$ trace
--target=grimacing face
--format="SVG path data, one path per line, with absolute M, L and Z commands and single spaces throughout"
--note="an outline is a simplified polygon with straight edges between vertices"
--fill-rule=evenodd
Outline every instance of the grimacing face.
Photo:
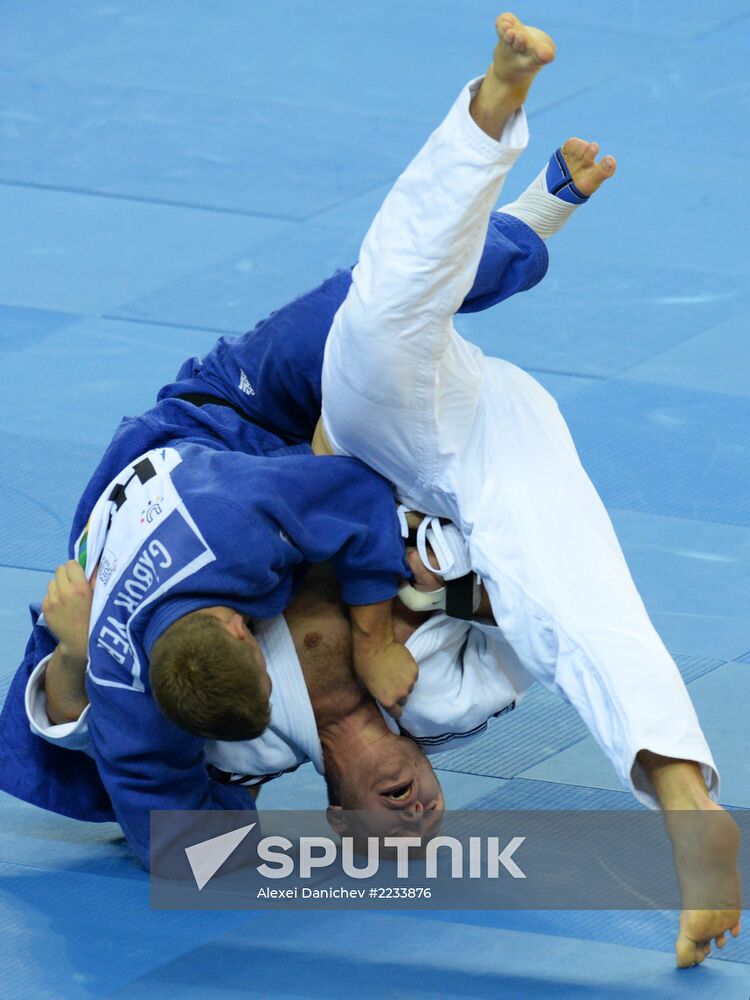
M 408 737 L 398 737 L 392 741 L 392 746 L 366 769 L 354 766 L 340 778 L 339 787 L 342 809 L 357 810 L 355 814 L 347 813 L 347 829 L 352 835 L 387 836 L 419 835 L 430 836 L 435 834 L 440 826 L 445 808 L 444 796 L 431 764 L 420 747 Z

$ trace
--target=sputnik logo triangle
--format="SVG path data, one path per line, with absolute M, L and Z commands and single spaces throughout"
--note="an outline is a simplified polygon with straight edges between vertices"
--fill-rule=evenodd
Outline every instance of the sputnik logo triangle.
M 185 848 L 186 854 L 199 891 L 202 890 L 219 869 L 256 825 L 255 822 L 240 828 Z

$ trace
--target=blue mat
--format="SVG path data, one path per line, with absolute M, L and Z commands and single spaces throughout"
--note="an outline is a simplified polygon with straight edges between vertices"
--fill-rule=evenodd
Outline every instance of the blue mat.
M 566 232 L 550 240 L 550 268 L 547 278 L 533 290 L 503 304 L 502 309 L 457 318 L 461 333 L 487 351 L 527 368 L 577 375 L 616 376 L 722 322 L 746 313 L 750 307 L 746 276 L 736 277 L 678 269 L 668 257 L 645 269 L 640 261 L 621 261 L 616 247 L 612 257 L 599 255 L 576 243 L 571 226 L 571 240 Z M 575 237 L 595 248 L 602 244 L 605 235 L 596 231 L 600 219 L 606 228 L 612 225 L 608 210 L 611 202 L 622 208 L 615 191 L 605 188 L 597 201 L 592 199 L 575 218 Z M 566 322 L 565 303 L 574 304 L 574 315 Z M 541 166 L 541 157 L 530 165 Z
M 750 459 L 750 398 L 614 379 L 574 396 L 563 408 L 582 461 L 606 505 L 615 508 L 750 527 L 750 493 L 747 488 Z
M 2 319 L 11 340 L 20 328 L 21 349 L 9 349 L 3 357 L 4 389 L 0 403 L 0 422 L 3 427 L 13 426 L 19 412 L 24 412 L 23 435 L 48 440 L 71 441 L 81 445 L 95 445 L 98 454 L 109 441 L 114 428 L 124 415 L 140 413 L 154 404 L 158 385 L 171 381 L 186 356 L 204 354 L 216 340 L 216 333 L 150 324 L 71 316 L 25 309 L 6 309 Z M 56 474 L 58 470 L 42 470 L 42 475 Z M 35 371 L 35 378 L 29 384 L 28 371 Z
M 171 204 L 157 205 L 124 199 L 71 193 L 66 189 L 33 189 L 0 183 L 0 210 L 6 232 L 13 234 L 13 250 L 0 270 L 0 299 L 4 304 L 95 315 L 182 275 L 194 271 L 283 230 L 285 223 L 261 218 L 254 219 L 188 209 Z
M 315 923 L 295 914 L 267 914 L 142 978 L 114 996 L 125 998 L 131 988 L 155 999 L 174 995 L 175 988 L 189 991 L 189 996 L 207 1000 L 233 994 L 290 997 L 331 997 L 331 993 L 368 998 L 397 997 L 413 998 L 502 996 L 520 1000 L 535 997 L 556 1000 L 599 1000 L 604 997 L 652 1000 L 707 998 L 742 996 L 747 984 L 747 969 L 740 965 L 710 961 L 708 967 L 687 977 L 669 968 L 664 954 L 617 944 L 575 940 L 543 932 L 485 927 L 431 914 L 411 918 L 405 914 L 318 914 Z M 529 924 L 522 916 L 517 923 Z
M 657 355 L 628 371 L 627 376 L 629 380 L 644 381 L 654 384 L 664 384 L 712 392 L 728 393 L 737 396 L 750 396 L 750 381 L 747 374 L 750 361 L 750 348 L 747 337 L 750 314 L 745 312 L 734 318 L 723 322 L 663 353 Z
M 721 801 L 728 805 L 746 808 L 750 807 L 750 758 L 747 753 L 747 739 L 745 735 L 745 706 L 750 695 L 750 671 L 742 663 L 726 663 L 689 684 L 689 690 L 721 774 Z M 561 782 L 567 784 L 583 784 L 610 789 L 620 789 L 620 783 L 611 765 L 591 737 L 587 736 L 579 742 L 558 754 L 520 773 L 522 777 L 537 780 Z
M 470 809 L 503 810 L 604 810 L 608 811 L 633 810 L 642 808 L 628 792 L 596 788 L 585 786 L 516 778 L 507 782 L 499 789 L 477 799 L 470 804 Z
M 750 539 L 747 528 L 730 525 L 617 510 L 610 512 L 633 575 L 650 613 L 673 651 L 705 656 L 713 654 L 730 660 L 740 654 L 749 646 L 750 632 L 745 595 L 750 572 L 747 555 Z
M 181 323 L 236 333 L 252 328 L 257 322 L 301 292 L 318 284 L 339 268 L 351 266 L 357 258 L 362 234 L 340 225 L 311 222 L 284 228 L 275 236 L 254 247 L 248 246 L 239 253 L 168 283 L 146 294 L 120 304 L 112 315 L 155 322 Z
M 0 356 L 2 363 L 0 502 L 0 692 L 18 662 L 27 633 L 26 603 L 43 595 L 49 571 L 64 556 L 71 509 L 109 434 L 123 413 L 142 410 L 184 357 L 205 351 L 221 331 L 239 332 L 356 255 L 360 241 L 391 182 L 439 119 L 463 82 L 486 66 L 497 9 L 486 0 L 384 0 L 375 6 L 332 0 L 158 4 L 137 0 L 67 5 L 37 0 L 0 9 L 0 217 Z M 618 158 L 618 176 L 550 243 L 551 271 L 543 285 L 492 314 L 462 318 L 462 330 L 485 349 L 530 369 L 560 401 L 583 459 L 608 507 L 648 609 L 683 671 L 721 770 L 723 801 L 750 807 L 750 738 L 747 720 L 750 649 L 750 356 L 747 338 L 750 212 L 744 190 L 750 1 L 565 5 L 543 0 L 521 14 L 550 29 L 558 44 L 558 61 L 541 75 L 528 106 L 533 140 L 502 196 L 512 200 L 569 134 L 594 138 Z M 672 970 L 673 913 L 163 913 L 150 911 L 146 880 L 114 827 L 76 824 L 3 798 L 0 802 L 0 995 L 32 1000 L 242 996 L 479 997 L 645 1000 L 747 998 L 750 938 L 737 941 L 700 970 L 679 974 Z M 436 759 L 450 805 L 492 808 L 635 807 L 573 711 L 543 691 L 535 691 L 476 744 Z M 266 806 L 312 806 L 324 800 L 322 781 L 305 767 L 264 791 Z

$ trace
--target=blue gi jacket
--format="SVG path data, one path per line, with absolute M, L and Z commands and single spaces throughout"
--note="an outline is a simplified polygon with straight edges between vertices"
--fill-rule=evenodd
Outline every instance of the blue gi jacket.
M 100 564 L 90 630 L 87 687 L 90 702 L 89 731 L 99 772 L 130 845 L 144 864 L 148 863 L 150 809 L 225 809 L 223 792 L 215 793 L 203 759 L 203 741 L 176 728 L 163 717 L 151 695 L 147 659 L 155 641 L 174 621 L 202 607 L 224 605 L 252 618 L 271 618 L 283 611 L 302 582 L 307 564 L 330 559 L 337 568 L 344 600 L 351 604 L 372 603 L 393 597 L 406 568 L 394 501 L 389 485 L 356 460 L 298 455 L 265 458 L 180 442 L 176 448 L 147 452 L 150 468 L 142 483 L 127 468 L 117 481 L 127 483 L 116 501 L 96 505 L 88 535 L 88 567 Z M 180 462 L 170 469 L 159 464 L 167 454 Z M 108 525 L 107 534 L 96 529 Z

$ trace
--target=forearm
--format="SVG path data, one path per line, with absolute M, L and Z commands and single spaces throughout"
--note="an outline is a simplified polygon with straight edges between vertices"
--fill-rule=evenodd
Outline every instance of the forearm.
M 73 653 L 69 653 L 61 643 L 56 648 L 47 663 L 44 681 L 47 714 L 51 723 L 55 725 L 76 722 L 88 704 L 88 698 L 85 687 L 85 674 L 87 659 Z
M 352 608 L 353 662 L 355 673 L 373 697 L 382 707 L 396 718 L 400 716 L 403 706 L 417 681 L 418 667 L 410 652 L 395 638 L 392 619 L 392 601 L 385 602 Z
M 350 607 L 350 617 L 353 643 L 356 657 L 358 650 L 367 651 L 381 648 L 394 640 L 392 609 L 392 599 L 377 603 Z

